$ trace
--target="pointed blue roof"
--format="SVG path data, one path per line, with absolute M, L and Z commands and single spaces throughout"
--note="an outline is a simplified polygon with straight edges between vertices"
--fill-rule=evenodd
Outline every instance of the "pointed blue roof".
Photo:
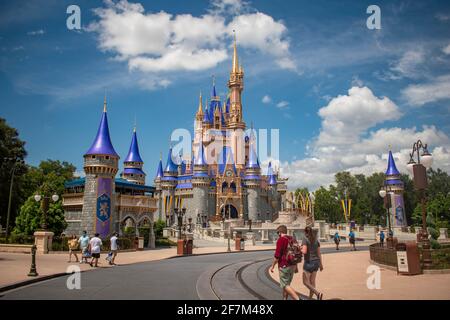
M 194 160 L 194 165 L 199 166 L 203 166 L 207 165 L 206 161 L 204 157 L 204 152 L 203 143 L 200 143 L 200 146 L 197 157 Z
M 167 159 L 166 166 L 164 172 L 172 172 L 177 173 L 177 165 L 173 162 L 172 157 L 172 148 L 170 148 L 169 151 Z
M 206 107 L 204 113 L 203 121 L 209 123 L 210 123 L 210 118 L 208 106 L 206 104 Z
M 219 157 L 219 173 L 222 174 L 223 174 L 227 164 L 231 164 L 235 174 L 237 173 L 236 167 L 235 166 L 234 159 L 231 147 L 227 146 L 224 146 L 222 151 Z
M 275 175 L 273 171 L 273 169 L 271 163 L 272 162 L 269 162 L 268 171 L 268 184 L 271 185 L 276 185 L 277 183 Z
M 389 151 L 388 162 L 388 166 L 385 175 L 389 176 L 396 175 L 400 175 L 400 173 L 396 167 L 396 165 L 391 151 Z
M 94 141 L 89 149 L 84 155 L 107 155 L 118 156 L 112 144 L 110 137 L 107 117 L 106 108 L 103 112 L 99 127 Z
M 162 178 L 163 176 L 162 160 L 160 159 L 158 166 L 157 172 L 156 175 L 155 179 L 156 178 Z
M 249 157 L 248 162 L 246 168 L 260 168 L 259 160 L 253 147 L 253 143 L 251 141 L 249 148 Z
M 128 154 L 124 162 L 143 162 L 139 152 L 139 148 L 137 138 L 136 130 L 133 130 L 132 140 L 131 143 Z

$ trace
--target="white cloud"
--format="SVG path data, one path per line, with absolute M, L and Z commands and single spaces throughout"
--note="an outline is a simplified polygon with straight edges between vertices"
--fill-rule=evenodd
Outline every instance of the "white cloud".
M 244 9 L 248 7 L 248 3 L 244 1 L 240 0 L 212 0 L 210 4 L 212 8 L 210 12 L 216 15 L 227 14 L 237 15 L 238 14 Z
M 390 120 L 398 119 L 402 116 L 396 105 L 387 97 L 380 98 L 375 96 L 369 88 L 365 87 L 361 88 L 353 87 L 348 91 L 348 95 L 340 96 L 333 98 L 328 105 L 319 110 L 319 115 L 322 119 L 322 126 L 320 134 L 307 145 L 308 156 L 304 159 L 281 163 L 282 175 L 289 177 L 288 184 L 290 188 L 305 186 L 313 190 L 322 185 L 327 186 L 334 182 L 335 173 L 341 171 L 349 171 L 354 174 L 360 173 L 370 175 L 375 172 L 385 172 L 387 164 L 387 155 L 390 145 L 399 170 L 406 173 L 406 166 L 413 143 L 419 139 L 427 143 L 434 156 L 434 167 L 439 167 L 444 170 L 450 171 L 450 138 L 434 126 L 425 126 L 420 129 L 414 128 L 383 128 L 368 132 L 372 127 Z
M 441 76 L 430 82 L 424 84 L 410 85 L 402 91 L 402 95 L 405 100 L 410 104 L 414 106 L 422 106 L 428 103 L 446 99 L 450 99 L 450 75 L 444 75 L 446 76 Z
M 379 123 L 389 120 L 395 120 L 400 118 L 401 114 L 398 108 L 389 98 L 385 97 L 380 98 L 376 97 L 368 87 L 353 87 L 348 90 L 348 95 L 340 95 L 332 99 L 327 106 L 320 109 L 318 113 L 322 120 L 322 127 L 317 142 L 317 146 L 327 146 L 331 143 L 336 145 L 352 143 L 358 140 L 358 134 L 363 133 L 368 129 Z
M 240 46 L 248 48 L 256 48 L 263 52 L 271 54 L 277 58 L 276 62 L 281 68 L 285 69 L 296 70 L 296 66 L 289 54 L 289 44 L 288 40 L 282 38 L 287 31 L 287 29 L 282 21 L 276 21 L 270 16 L 260 12 L 257 13 L 245 14 L 237 16 L 233 20 L 228 26 L 228 32 L 231 34 L 233 30 L 238 30 L 238 38 Z
M 208 13 L 198 17 L 187 14 L 172 15 L 163 11 L 157 13 L 145 12 L 144 6 L 139 3 L 130 3 L 125 0 L 115 2 L 108 0 L 105 7 L 93 10 L 100 19 L 89 25 L 87 30 L 98 33 L 98 45 L 100 49 L 115 54 L 115 60 L 128 62 L 129 70 L 139 70 L 145 72 L 161 72 L 205 70 L 216 66 L 228 58 L 229 46 L 233 34 L 232 30 L 236 29 L 239 46 L 259 51 L 274 56 L 276 63 L 280 68 L 294 70 L 296 66 L 290 57 L 288 40 L 284 38 L 287 30 L 284 24 L 263 13 L 241 14 L 241 10 L 248 5 L 242 1 L 236 0 L 214 0 L 210 3 L 213 9 Z
M 282 102 L 277 103 L 276 107 L 280 109 L 284 109 L 288 107 L 289 106 L 289 102 L 285 101 L 280 101 Z
M 42 29 L 38 29 L 40 30 L 36 30 L 28 32 L 27 31 L 27 35 L 35 36 L 36 35 L 41 35 L 45 34 L 45 31 Z
M 418 49 L 407 51 L 403 55 L 390 69 L 395 73 L 398 78 L 408 77 L 409 78 L 416 78 L 422 75 L 420 71 L 420 66 L 425 60 L 425 53 L 423 49 L 419 48 Z
M 271 97 L 269 95 L 265 95 L 262 99 L 262 103 L 266 104 L 270 104 L 272 101 Z
M 445 54 L 450 55 L 450 44 L 447 45 L 447 46 L 442 49 L 442 50 Z
M 439 13 L 438 15 L 437 13 L 435 17 L 440 21 L 443 22 L 449 21 L 450 19 L 450 15 L 446 14 Z

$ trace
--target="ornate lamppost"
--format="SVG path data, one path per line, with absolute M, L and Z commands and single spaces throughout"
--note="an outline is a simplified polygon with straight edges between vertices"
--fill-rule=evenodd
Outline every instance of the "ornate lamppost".
M 392 190 L 390 186 L 386 185 L 384 185 L 379 192 L 380 198 L 381 196 L 384 200 L 384 206 L 386 210 L 388 229 L 388 238 L 387 243 L 392 243 L 391 240 L 393 236 L 392 229 L 391 230 L 390 214 L 389 210 L 391 207 L 391 196 Z
M 181 240 L 182 238 L 182 233 L 183 217 L 186 211 L 186 208 L 182 208 L 180 211 L 179 208 L 174 208 L 176 216 L 177 214 L 178 226 L 178 232 L 179 230 L 178 236 L 178 240 Z
M 432 265 L 430 243 L 428 236 L 426 221 L 426 190 L 428 185 L 426 169 L 431 167 L 433 159 L 431 154 L 428 152 L 427 145 L 420 140 L 419 140 L 413 144 L 413 149 L 410 155 L 410 159 L 407 165 L 408 169 L 413 172 L 414 188 L 420 193 L 422 209 L 422 227 L 420 237 L 422 243 L 423 257 L 423 264 L 426 269 Z M 413 159 L 417 156 L 417 162 Z M 422 150 L 422 154 L 420 156 L 420 150 Z
M 47 196 L 42 196 L 38 194 L 37 193 L 34 197 L 34 199 L 36 202 L 40 202 L 42 199 L 43 219 L 41 226 L 42 230 L 46 231 L 48 226 L 47 225 L 47 215 L 49 207 L 49 201 L 51 198 L 53 202 L 57 202 L 59 200 L 59 196 L 56 194 L 52 195 L 51 197 Z

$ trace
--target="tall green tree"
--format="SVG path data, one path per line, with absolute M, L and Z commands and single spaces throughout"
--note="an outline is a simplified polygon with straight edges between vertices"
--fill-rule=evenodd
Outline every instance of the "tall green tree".
M 337 223 L 342 221 L 342 216 L 339 204 L 335 190 L 328 190 L 322 186 L 314 192 L 315 199 L 314 206 L 314 212 L 316 220 L 325 220 L 328 222 Z
M 27 171 L 27 166 L 19 161 L 23 161 L 26 155 L 25 142 L 20 139 L 18 130 L 8 125 L 5 119 L 0 118 L 0 215 L 1 213 L 0 224 L 4 227 L 6 226 L 8 203 L 9 200 L 11 177 L 14 168 L 14 180 L 12 192 L 10 219 L 10 224 L 13 223 L 20 206 L 27 197 L 26 193 L 23 192 L 23 176 Z
M 60 234 L 67 226 L 65 222 L 61 196 L 64 191 L 64 185 L 65 181 L 72 179 L 76 168 L 71 163 L 51 160 L 41 161 L 39 167 L 31 167 L 26 175 L 29 190 L 35 189 L 20 209 L 20 213 L 16 219 L 16 226 L 14 230 L 15 233 L 22 233 L 30 235 L 39 228 L 42 222 L 43 214 L 40 204 L 35 201 L 33 195 L 38 194 L 50 197 L 54 194 L 60 195 L 60 199 L 55 203 L 50 200 L 49 209 L 47 215 L 47 221 L 48 229 L 52 231 L 56 234 Z

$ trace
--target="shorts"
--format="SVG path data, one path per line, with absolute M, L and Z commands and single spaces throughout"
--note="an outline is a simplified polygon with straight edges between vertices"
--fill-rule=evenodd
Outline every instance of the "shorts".
M 310 261 L 305 261 L 303 266 L 303 270 L 310 273 L 319 271 L 320 265 L 320 261 L 318 260 L 312 260 Z
M 293 279 L 295 268 L 293 267 L 285 267 L 283 268 L 279 268 L 279 275 L 280 283 L 280 287 L 284 289 L 285 287 L 290 285 Z
M 92 257 L 95 258 L 100 258 L 100 253 L 92 253 Z

